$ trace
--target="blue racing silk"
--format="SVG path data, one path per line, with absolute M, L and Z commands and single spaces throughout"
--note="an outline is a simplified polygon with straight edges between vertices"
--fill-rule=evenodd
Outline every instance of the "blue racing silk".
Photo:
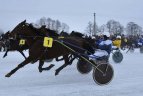
M 102 50 L 104 50 L 108 52 L 108 54 L 110 54 L 112 50 L 112 41 L 110 40 L 104 40 L 106 41 L 102 41 L 99 45 L 98 48 Z

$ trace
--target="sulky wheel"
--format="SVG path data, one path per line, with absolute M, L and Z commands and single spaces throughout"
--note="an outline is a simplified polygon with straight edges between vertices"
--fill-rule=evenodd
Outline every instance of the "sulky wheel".
M 112 58 L 115 63 L 120 63 L 123 59 L 123 54 L 119 51 L 117 51 L 113 53 Z
M 87 73 L 91 72 L 92 68 L 92 65 L 87 62 L 83 60 L 79 59 L 79 60 L 77 64 L 77 70 L 82 74 L 89 74 Z
M 143 46 L 141 47 L 140 48 L 140 53 L 143 53 Z
M 113 77 L 114 73 L 114 71 L 111 65 L 109 64 L 105 64 L 107 63 L 103 64 L 100 64 L 96 66 L 98 67 L 94 68 L 93 73 L 93 78 L 95 82 L 99 85 L 104 85 L 110 83 Z

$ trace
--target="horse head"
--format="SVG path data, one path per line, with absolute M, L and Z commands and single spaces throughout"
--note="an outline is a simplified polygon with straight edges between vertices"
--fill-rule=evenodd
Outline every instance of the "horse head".
M 95 40 L 89 37 L 84 38 L 86 41 L 84 45 L 85 49 L 89 51 L 86 53 L 90 54 L 94 54 L 96 48 L 95 44 Z
M 3 41 L 9 39 L 9 37 L 10 31 L 9 31 L 4 34 L 2 34 L 0 38 L 2 38 L 0 40 Z
M 21 22 L 11 31 L 11 32 L 9 36 L 14 39 L 21 38 L 28 36 L 33 37 L 41 35 L 39 33 L 38 35 L 37 29 L 35 29 L 30 25 L 32 24 L 26 23 L 26 20 L 25 20 Z
M 78 38 L 82 38 L 78 40 L 84 40 L 83 44 L 83 48 L 87 50 L 87 54 L 93 54 L 95 51 L 95 40 L 89 37 L 85 36 L 83 36 L 85 35 L 79 32 L 72 31 L 70 35 L 70 36 L 74 38 L 74 37 L 78 39 Z
M 26 31 L 28 33 L 26 29 L 25 31 L 26 26 L 28 26 L 28 23 L 27 25 L 26 20 L 25 20 L 21 22 L 10 32 L 9 37 L 15 39 L 16 39 L 16 37 L 20 34 L 24 34 Z
M 47 36 L 52 36 L 50 37 L 55 36 L 59 36 L 59 35 L 56 31 L 46 28 L 46 26 L 44 26 L 44 25 L 39 28 L 36 28 L 31 24 L 26 23 L 26 20 L 23 21 L 16 26 L 11 32 L 9 36 L 15 39 L 18 37 L 20 37 L 25 36 L 23 37 L 29 36 L 33 37 L 40 36 L 42 37 Z
M 81 38 L 85 35 L 79 32 L 72 31 L 70 34 L 70 36 L 77 37 L 81 37 Z

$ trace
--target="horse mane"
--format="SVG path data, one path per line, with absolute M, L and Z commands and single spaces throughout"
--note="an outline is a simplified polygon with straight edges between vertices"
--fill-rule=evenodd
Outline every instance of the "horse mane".
M 41 29 L 45 26 L 42 26 L 39 28 L 34 27 L 32 24 L 29 24 L 29 27 L 37 33 L 35 34 L 38 34 L 39 36 L 43 36 L 47 35 L 43 33 Z
M 60 34 L 60 36 L 64 36 L 68 37 L 70 35 L 66 32 L 62 31 Z
M 38 31 L 40 31 L 40 28 L 38 28 L 34 27 L 30 22 L 29 27 L 37 32 Z
M 49 36 L 59 36 L 59 34 L 57 33 L 58 32 L 49 28 L 46 28 L 49 33 L 48 32 Z
M 70 36 L 78 37 L 82 37 L 81 38 L 85 35 L 79 32 L 72 31 L 70 34 Z

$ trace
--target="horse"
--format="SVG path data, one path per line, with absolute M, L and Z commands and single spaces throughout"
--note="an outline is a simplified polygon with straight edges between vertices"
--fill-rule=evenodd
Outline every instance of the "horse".
M 71 38 L 78 37 L 83 38 L 83 36 L 84 36 L 82 33 L 73 31 L 69 34 L 65 32 L 62 31 L 60 34 L 58 34 L 54 31 L 46 28 L 46 26 L 43 26 L 39 29 L 41 29 L 41 33 L 46 34 L 46 36 L 55 37 L 60 36 L 57 38 Z M 59 59 L 58 57 L 54 59 L 56 59 L 56 61 L 60 61 L 64 60 L 69 62 L 66 64 L 66 63 L 62 65 L 62 66 L 57 69 L 55 75 L 57 75 L 61 69 L 62 70 L 65 66 L 66 68 L 67 64 L 70 65 L 72 64 L 73 60 L 75 60 L 76 56 L 75 56 L 71 54 L 67 54 L 62 56 L 64 57 Z M 91 45 L 91 41 L 92 43 L 92 45 L 93 45 L 95 41 L 93 43 L 92 40 L 90 39 L 92 38 L 85 38 L 83 39 L 86 39 Z M 93 53 L 93 48 L 88 47 L 88 50 L 92 50 Z M 30 23 L 31 28 L 34 28 L 35 29 L 31 24 Z M 42 68 L 43 67 L 39 68 L 42 72 Z M 44 62 L 41 64 L 39 65 L 42 65 L 44 64 Z M 69 60 L 66 60 L 67 59 Z
M 86 50 L 90 51 L 92 51 L 87 49 L 90 45 L 89 44 L 85 39 L 79 38 L 64 38 L 60 39 L 58 38 L 54 38 L 53 44 L 51 48 L 47 48 L 43 47 L 43 36 L 39 36 L 39 33 L 38 33 L 31 28 L 30 30 L 29 26 L 30 25 L 26 23 L 26 20 L 20 23 L 13 29 L 9 35 L 11 38 L 16 39 L 15 37 L 20 37 L 25 39 L 27 43 L 30 47 L 29 48 L 29 56 L 21 63 L 15 68 L 9 72 L 9 73 L 4 76 L 9 77 L 13 74 L 18 70 L 31 62 L 35 62 L 39 60 L 43 63 L 44 60 L 47 59 L 58 58 L 56 57 L 72 54 L 77 55 L 75 52 L 82 53 L 82 55 L 85 51 Z M 68 55 L 65 60 L 65 64 L 59 68 L 57 69 L 55 74 L 58 74 L 61 70 L 62 69 L 68 65 L 69 62 Z M 77 46 L 81 48 L 86 49 L 82 50 L 76 47 L 75 46 Z M 41 63 L 40 62 L 39 65 L 39 69 L 41 65 Z M 50 33 L 50 32 L 48 33 L 53 34 L 52 32 Z M 75 45 L 73 46 L 71 45 Z M 36 49 L 36 53 L 35 51 Z M 73 53 L 73 49 L 74 51 Z
M 129 51 L 134 52 L 135 44 L 136 41 L 134 37 L 132 35 L 128 37 L 127 40 L 127 44 L 128 50 L 125 52 L 128 53 Z
M 65 37 L 66 36 L 66 37 L 69 36 L 68 33 L 65 32 L 61 32 L 62 34 L 57 34 L 57 32 L 55 30 L 53 30 L 46 28 L 46 26 L 43 25 L 43 26 L 41 26 L 40 30 L 38 28 L 39 32 L 38 31 L 36 31 L 38 29 L 34 27 L 33 26 L 32 24 L 29 24 L 29 27 L 30 27 L 35 30 L 36 32 L 38 32 L 39 35 L 39 32 L 40 32 L 41 36 L 50 36 L 50 37 L 54 37 L 54 38 L 57 37 L 57 38 L 63 38 L 63 36 Z M 58 57 L 55 58 L 56 61 L 61 61 L 64 60 L 65 62 L 68 62 L 68 63 L 63 64 L 61 67 L 60 67 L 56 70 L 55 75 L 58 75 L 58 73 L 60 72 L 60 70 L 62 70 L 65 66 L 67 66 L 67 64 L 69 65 L 71 65 L 73 61 L 76 58 L 74 57 L 70 54 L 70 55 L 68 55 L 66 54 L 66 55 L 63 55 L 63 58 L 61 58 L 59 59 Z M 49 70 L 51 68 L 55 65 L 51 64 L 49 67 L 46 68 L 42 68 L 42 66 L 44 65 L 44 61 L 43 60 L 40 60 L 40 62 L 39 62 L 39 72 L 42 72 L 43 70 Z M 67 59 L 69 59 L 67 60 Z
M 10 51 L 15 51 L 15 50 L 21 53 L 24 58 L 26 59 L 26 57 L 24 53 L 23 54 L 23 50 L 24 50 L 28 49 L 28 47 L 26 43 L 24 46 L 22 46 L 19 44 L 19 40 L 17 40 L 19 39 L 15 40 L 8 38 L 10 33 L 9 31 L 7 32 L 1 36 L 1 40 L 4 44 L 4 48 L 6 52 L 5 53 L 3 57 L 3 58 L 7 56 L 7 53 Z
M 5 48 L 5 46 L 4 42 L 0 41 L 0 51 L 2 51 L 2 48 Z

